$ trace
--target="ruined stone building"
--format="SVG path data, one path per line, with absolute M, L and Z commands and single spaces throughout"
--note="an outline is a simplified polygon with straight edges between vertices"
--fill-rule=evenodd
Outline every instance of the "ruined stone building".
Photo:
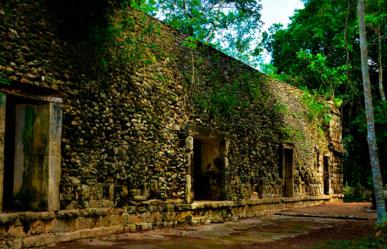
M 102 15 L 107 20 L 80 22 L 76 11 L 60 11 L 67 8 L 66 1 L 36 1 L 8 0 L 0 4 L 0 200 L 0 247 L 15 248 L 39 246 L 55 242 L 126 231 L 134 231 L 188 223 L 195 224 L 258 216 L 285 208 L 318 204 L 326 201 L 339 200 L 342 196 L 342 152 L 340 113 L 331 103 L 324 103 L 325 115 L 314 115 L 309 109 L 310 97 L 294 87 L 270 78 L 242 63 L 200 43 L 195 47 L 186 46 L 186 36 L 159 21 L 132 9 L 112 8 Z

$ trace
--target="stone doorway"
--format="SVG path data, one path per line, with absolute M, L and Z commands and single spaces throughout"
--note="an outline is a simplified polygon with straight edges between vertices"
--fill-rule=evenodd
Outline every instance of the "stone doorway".
M 323 191 L 324 195 L 329 195 L 330 193 L 330 181 L 329 164 L 329 156 L 324 156 L 323 163 Z
M 286 197 L 293 197 L 294 195 L 294 145 L 288 144 L 283 144 L 281 152 L 280 174 L 280 177 L 282 177 L 283 183 L 283 196 Z
M 2 209 L 6 211 L 29 211 L 57 210 L 59 206 L 60 155 L 61 123 L 61 108 L 59 103 L 46 101 L 35 98 L 31 98 L 9 94 L 0 93 L 4 96 L 5 101 L 0 109 L 6 115 L 2 125 L 4 128 L 3 141 L 0 145 L 4 151 L 4 157 L 3 162 L 0 166 L 3 170 L 3 183 L 1 187 L 2 199 Z
M 222 199 L 224 184 L 224 179 L 225 159 L 223 153 L 224 142 L 217 138 L 199 136 L 201 137 L 194 137 L 193 160 L 193 192 L 194 200 L 220 200 Z

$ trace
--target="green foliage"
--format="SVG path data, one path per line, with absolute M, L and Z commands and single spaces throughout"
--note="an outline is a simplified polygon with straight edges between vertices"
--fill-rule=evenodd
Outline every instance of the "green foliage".
M 357 26 L 356 17 L 356 5 L 354 0 L 339 0 L 334 2 L 319 0 L 310 0 L 305 3 L 305 9 L 300 10 L 292 17 L 292 21 L 286 29 L 279 25 L 274 25 L 268 33 L 264 34 L 262 44 L 268 51 L 272 53 L 272 61 L 273 65 L 276 69 L 276 74 L 281 75 L 285 74 L 284 78 L 294 85 L 301 86 L 316 90 L 322 95 L 337 95 L 343 97 L 348 95 L 352 96 L 358 94 L 359 85 L 352 83 L 358 80 L 357 76 L 352 78 L 353 73 L 360 75 L 360 67 L 356 65 L 352 64 L 352 60 L 358 60 L 359 56 L 358 43 L 356 39 Z M 348 51 L 349 57 L 346 56 Z
M 131 5 L 141 7 L 136 7 L 166 22 L 175 28 L 186 34 L 191 36 L 196 41 L 200 41 L 206 44 L 208 43 L 232 56 L 240 59 L 244 61 L 250 61 L 259 50 L 253 46 L 255 41 L 258 39 L 259 31 L 261 26 L 260 15 L 261 6 L 260 1 L 252 0 L 175 0 L 145 0 L 131 1 L 137 3 Z M 185 45 L 192 46 L 193 44 L 189 42 Z
M 12 81 L 6 78 L 0 78 L 0 85 L 11 85 L 12 83 Z
M 385 238 L 381 237 L 378 237 L 370 236 L 368 237 L 363 239 L 351 240 L 334 240 L 326 242 L 321 243 L 320 245 L 316 246 L 309 247 L 309 249 L 387 249 L 386 244 L 387 242 Z
M 209 75 L 209 79 L 212 79 L 211 83 L 213 84 L 210 91 L 203 92 L 199 89 L 193 93 L 192 98 L 196 106 L 201 112 L 206 113 L 211 117 L 216 119 L 223 118 L 237 118 L 241 111 L 250 107 L 254 102 L 258 101 L 263 102 L 268 98 L 261 93 L 261 84 L 258 79 L 258 75 L 251 73 L 246 73 L 239 75 L 230 83 L 219 84 L 219 79 L 215 79 L 217 72 L 216 70 L 212 72 L 215 76 Z
M 211 105 L 210 106 L 210 111 L 212 115 L 216 116 L 221 115 L 226 117 L 231 115 L 234 111 L 236 107 L 236 106 L 245 104 L 238 99 L 238 91 L 239 85 L 237 84 L 225 84 L 224 86 L 213 92 L 210 98 Z
M 364 101 L 362 95 L 360 59 L 359 41 L 357 15 L 357 0 L 338 0 L 334 1 L 314 0 L 304 1 L 305 8 L 296 12 L 291 19 L 291 23 L 286 28 L 277 24 L 272 26 L 269 31 L 263 35 L 262 46 L 272 54 L 272 65 L 263 65 L 263 70 L 271 76 L 297 86 L 305 88 L 326 98 L 337 97 L 333 99 L 335 107 L 342 105 L 343 117 L 343 128 L 347 152 L 344 164 L 344 175 L 349 184 L 355 186 L 359 181 L 363 186 L 367 186 L 367 177 L 370 173 L 368 154 L 363 150 L 367 145 L 364 107 Z M 382 64 L 384 68 L 387 63 L 387 57 L 384 53 L 387 34 L 387 5 L 385 0 L 377 0 L 373 1 L 366 1 L 366 19 L 371 81 L 376 83 L 378 78 L 378 56 L 377 41 L 378 37 L 382 37 Z M 378 91 L 373 91 L 374 95 L 376 126 L 379 149 L 381 155 L 387 153 L 387 147 L 384 141 L 387 139 L 385 117 L 386 109 L 380 104 Z M 311 108 L 311 118 L 318 116 L 322 108 L 307 97 L 306 101 Z M 387 177 L 386 167 L 381 167 L 383 172 L 383 178 Z M 381 157 L 381 166 L 387 163 L 385 158 Z
M 277 113 L 286 114 L 287 114 L 289 109 L 288 108 L 287 106 L 281 103 L 275 103 L 274 105 L 274 109 Z
M 296 129 L 289 127 L 285 126 L 281 128 L 281 132 L 284 136 L 284 139 L 287 140 L 291 141 L 291 142 L 304 140 L 305 138 L 305 137 L 301 130 Z
M 203 111 L 204 113 L 208 113 L 210 116 L 215 118 L 228 117 L 234 116 L 236 112 L 236 108 L 242 106 L 246 106 L 247 103 L 242 100 L 239 95 L 240 93 L 239 88 L 239 84 L 235 83 L 231 84 L 226 84 L 222 86 L 218 86 L 217 88 L 211 90 L 209 94 L 207 93 L 205 98 L 203 95 L 194 95 L 193 100 L 197 107 Z
M 352 187 L 347 185 L 344 188 L 344 201 L 349 202 L 369 201 L 371 200 L 372 192 L 368 189 L 367 189 L 358 183 L 356 185 Z
M 135 9 L 142 11 L 146 13 L 153 13 L 157 12 L 157 8 L 155 7 L 156 1 L 154 0 L 125 0 L 127 1 L 123 1 L 122 4 L 123 5 L 129 6 Z
M 301 99 L 303 102 L 308 108 L 308 117 L 310 121 L 316 120 L 320 120 L 324 121 L 325 124 L 328 124 L 331 119 L 330 108 L 329 104 L 328 104 L 324 101 L 319 100 L 320 96 L 315 93 L 316 92 L 312 93 L 305 89 Z
M 164 56 L 163 50 L 159 49 L 157 43 L 151 41 L 156 37 L 160 35 L 160 24 L 148 20 L 145 16 L 135 19 L 134 16 L 124 12 L 119 15 L 111 17 L 107 30 L 105 34 L 108 39 L 105 38 L 108 45 L 108 49 L 110 53 L 108 53 L 115 65 L 120 65 L 124 66 L 128 65 L 133 67 L 150 64 L 155 62 Z M 101 64 L 102 68 L 107 68 L 109 59 L 101 58 Z M 141 22 L 141 25 L 137 25 L 137 22 Z M 137 29 L 142 26 L 141 30 Z M 139 9 L 141 6 L 137 6 Z
M 339 87 L 348 81 L 347 76 L 345 72 L 351 68 L 347 65 L 343 65 L 335 67 L 330 67 L 328 64 L 327 57 L 320 53 L 318 53 L 315 55 L 306 50 L 300 50 L 297 54 L 297 58 L 307 63 L 307 67 L 312 73 L 316 75 L 316 79 L 319 86 L 318 92 L 328 97 L 335 96 L 335 93 Z
M 382 148 L 385 148 L 384 141 L 386 141 L 387 139 L 387 102 L 383 101 L 377 101 L 374 106 L 374 112 L 375 124 L 377 131 L 377 139 Z M 352 124 L 356 126 L 358 130 L 358 131 L 362 133 L 365 133 L 367 128 L 365 120 L 366 119 L 365 112 L 364 110 L 353 120 Z
M 191 36 L 187 37 L 186 37 L 183 42 L 182 45 L 192 49 L 196 49 L 197 48 L 198 40 Z
M 379 100 L 374 102 L 374 115 L 376 131 L 376 136 L 379 149 L 381 155 L 387 151 L 387 145 L 385 141 L 387 141 L 387 102 Z M 366 134 L 367 127 L 366 124 L 366 118 L 364 109 L 352 120 L 350 124 L 356 132 L 362 134 Z M 386 157 L 380 156 L 380 164 L 382 165 L 386 165 L 387 161 Z M 384 180 L 387 175 L 387 167 L 381 167 L 382 175 L 384 176 Z M 349 144 L 352 146 L 354 144 Z

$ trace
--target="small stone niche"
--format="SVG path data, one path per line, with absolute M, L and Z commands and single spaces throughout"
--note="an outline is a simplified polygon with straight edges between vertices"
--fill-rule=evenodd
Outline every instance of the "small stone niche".
M 3 180 L 0 187 L 1 207 L 3 211 L 32 211 L 55 210 L 59 210 L 59 192 L 61 149 L 60 144 L 61 140 L 62 114 L 59 98 L 32 98 L 25 96 L 8 94 L 0 92 L 0 116 L 2 117 L 0 127 L 0 147 L 3 152 L 0 158 L 1 177 Z
M 193 171 L 192 187 L 194 200 L 223 200 L 225 165 L 227 160 L 226 157 L 226 141 L 217 137 L 199 135 L 194 137 L 193 142 Z

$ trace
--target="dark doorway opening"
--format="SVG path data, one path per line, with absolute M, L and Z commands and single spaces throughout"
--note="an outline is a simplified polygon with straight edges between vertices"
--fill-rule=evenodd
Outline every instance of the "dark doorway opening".
M 291 146 L 283 146 L 281 154 L 280 173 L 281 174 L 279 174 L 283 181 L 283 196 L 288 197 L 293 197 L 294 195 L 294 154 L 293 147 Z
M 193 183 L 193 190 L 194 200 L 221 200 L 224 182 L 224 159 L 221 154 L 220 145 L 221 145 L 220 140 L 212 138 L 194 138 L 194 142 Z
M 15 128 L 14 130 L 15 124 L 15 99 L 8 95 L 6 103 L 6 113 L 5 118 L 6 122 L 5 126 L 4 147 L 4 170 L 3 193 L 3 210 L 11 210 L 13 205 L 12 206 L 13 198 L 13 190 L 14 174 L 13 170 L 14 166 L 15 138 Z
M 48 103 L 26 98 L 11 95 L 7 95 L 6 108 L 4 148 L 4 170 L 3 193 L 3 210 L 8 211 L 47 210 L 47 197 L 48 191 L 44 179 L 48 179 L 47 162 L 48 145 L 49 123 L 49 107 Z
M 325 195 L 329 195 L 330 193 L 330 181 L 329 164 L 329 158 L 328 156 L 324 156 L 323 165 L 324 163 L 323 170 L 323 191 Z

